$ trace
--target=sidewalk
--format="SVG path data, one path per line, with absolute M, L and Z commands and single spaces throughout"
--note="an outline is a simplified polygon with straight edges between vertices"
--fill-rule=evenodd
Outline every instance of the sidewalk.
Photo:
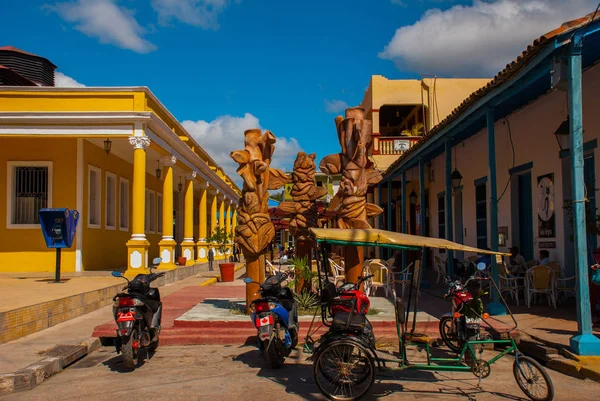
M 46 378 L 58 372 L 69 364 L 102 346 L 99 339 L 90 338 L 92 332 L 99 323 L 108 321 L 112 319 L 112 304 L 46 329 L 7 343 L 0 345 L 0 395 L 14 391 L 29 389 L 42 382 Z M 190 286 L 196 287 L 212 280 L 218 275 L 218 271 L 208 271 L 208 265 L 204 264 L 201 271 L 194 276 L 160 287 L 161 297 L 166 297 L 183 289 Z M 239 264 L 237 268 L 242 275 L 245 270 L 243 264 Z M 121 282 L 118 289 L 123 288 Z
M 119 289 L 123 287 L 123 280 L 112 277 L 108 271 L 68 273 L 61 276 L 61 283 L 54 283 L 52 273 L 12 273 L 0 274 L 0 344 L 20 338 L 94 311 L 112 302 L 112 298 Z M 159 287 L 194 275 L 208 269 L 208 264 L 198 264 L 191 266 L 183 266 L 176 269 L 167 271 L 165 276 L 156 282 Z

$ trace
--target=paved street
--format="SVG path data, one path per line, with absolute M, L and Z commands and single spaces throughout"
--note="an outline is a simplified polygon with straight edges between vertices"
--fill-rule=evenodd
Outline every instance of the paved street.
M 110 348 L 104 348 L 91 355 L 29 392 L 19 393 L 1 398 L 6 401 L 21 400 L 149 400 L 265 400 L 323 400 L 312 378 L 312 365 L 304 360 L 306 355 L 296 352 L 286 360 L 286 365 L 280 370 L 272 370 L 263 367 L 262 359 L 254 347 L 206 345 L 163 347 L 148 361 L 132 373 L 121 370 L 120 357 Z M 515 382 L 512 373 L 512 358 L 506 357 L 493 366 L 492 376 L 483 381 L 484 392 L 476 390 L 477 381 L 471 374 L 412 372 L 396 373 L 397 380 L 383 379 L 375 383 L 365 400 L 478 400 L 521 400 L 525 399 Z M 596 400 L 600 391 L 600 383 L 579 380 L 549 370 L 556 390 L 555 400 Z

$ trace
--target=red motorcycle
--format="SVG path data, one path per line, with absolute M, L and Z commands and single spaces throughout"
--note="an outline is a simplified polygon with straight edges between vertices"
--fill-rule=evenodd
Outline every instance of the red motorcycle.
M 471 276 L 463 286 L 460 280 L 452 281 L 446 276 L 444 279 L 448 287 L 448 292 L 444 295 L 444 299 L 450 299 L 452 303 L 452 312 L 442 316 L 439 323 L 439 329 L 440 335 L 444 343 L 453 351 L 457 353 L 461 351 L 464 343 L 469 340 L 481 340 L 486 339 L 489 334 L 481 331 L 482 318 L 485 319 L 489 318 L 489 314 L 483 312 L 483 304 L 479 298 L 479 294 L 481 290 L 480 282 L 488 279 L 480 276 Z

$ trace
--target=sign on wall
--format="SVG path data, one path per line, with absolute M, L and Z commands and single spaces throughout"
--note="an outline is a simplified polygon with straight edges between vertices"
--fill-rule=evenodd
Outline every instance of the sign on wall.
M 410 148 L 410 141 L 408 140 L 394 140 L 393 144 L 395 153 L 396 152 L 409 150 L 408 149 Z
M 541 238 L 556 238 L 556 222 L 555 213 L 553 172 L 542 176 L 538 176 L 537 180 L 538 184 L 538 236 Z

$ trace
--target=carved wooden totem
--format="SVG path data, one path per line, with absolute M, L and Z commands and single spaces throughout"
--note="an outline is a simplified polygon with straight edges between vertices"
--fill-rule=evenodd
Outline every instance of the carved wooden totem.
M 341 153 L 325 156 L 320 163 L 320 169 L 327 174 L 342 174 L 341 186 L 329 205 L 328 210 L 337 216 L 337 223 L 340 228 L 372 228 L 366 219 L 380 214 L 384 211 L 378 206 L 366 202 L 366 196 L 369 185 L 378 184 L 382 179 L 381 173 L 375 169 L 373 163 L 369 158 L 372 153 L 372 122 L 364 119 L 364 109 L 358 107 L 346 109 L 345 118 L 338 116 L 335 120 L 338 137 L 342 149 Z M 346 247 L 345 251 L 346 265 L 346 278 L 354 283 L 362 271 L 362 248 L 352 247 Z
M 276 138 L 269 130 L 262 133 L 260 129 L 252 129 L 244 131 L 245 141 L 245 149 L 231 152 L 231 156 L 239 165 L 237 171 L 243 180 L 242 196 L 237 216 L 237 225 L 235 231 L 235 241 L 244 254 L 246 261 L 247 276 L 258 283 L 261 279 L 259 257 L 268 244 L 273 240 L 275 233 L 274 226 L 270 219 L 268 211 L 269 190 L 275 190 L 283 187 L 288 180 L 287 175 L 282 171 L 269 167 L 275 147 Z M 256 297 L 254 293 L 258 290 L 258 284 L 249 284 L 247 288 L 247 305 Z
M 318 212 L 316 201 L 327 193 L 327 188 L 323 187 L 317 187 L 315 178 L 316 166 L 314 160 L 316 156 L 314 153 L 308 155 L 304 152 L 299 152 L 295 161 L 292 176 L 292 183 L 291 194 L 293 201 L 280 202 L 279 208 L 290 218 L 290 232 L 295 239 L 301 241 L 309 240 L 309 227 L 319 227 Z

